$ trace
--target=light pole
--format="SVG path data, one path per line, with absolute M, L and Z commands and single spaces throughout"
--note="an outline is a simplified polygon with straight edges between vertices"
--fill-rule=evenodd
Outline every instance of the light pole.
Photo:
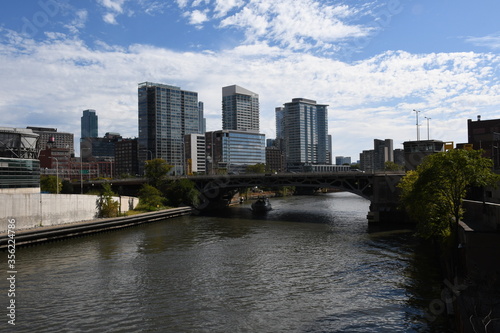
M 413 111 L 416 112 L 416 119 L 417 135 L 417 141 L 420 141 L 419 126 L 419 124 L 418 115 L 420 111 L 414 109 Z
M 429 120 L 433 118 L 425 117 L 427 121 L 427 140 L 430 140 L 429 123 Z

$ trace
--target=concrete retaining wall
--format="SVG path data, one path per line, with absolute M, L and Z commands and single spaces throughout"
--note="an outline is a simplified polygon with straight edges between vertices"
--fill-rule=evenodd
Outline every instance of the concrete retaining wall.
M 482 230 L 490 230 L 495 231 L 500 230 L 500 204 L 486 202 L 486 203 L 475 201 L 468 200 L 464 200 L 463 205 L 465 212 L 464 217 L 464 221 L 468 223 L 472 223 L 477 229 Z
M 23 194 L 0 194 L 0 232 L 5 232 L 7 228 L 8 219 L 15 219 L 17 230 L 37 227 L 42 226 L 48 226 L 94 219 L 96 215 L 96 204 L 97 196 L 91 195 L 65 194 L 42 194 L 25 193 Z M 121 211 L 125 212 L 134 207 L 138 204 L 138 198 L 128 197 L 121 197 Z M 117 196 L 114 200 L 120 200 Z

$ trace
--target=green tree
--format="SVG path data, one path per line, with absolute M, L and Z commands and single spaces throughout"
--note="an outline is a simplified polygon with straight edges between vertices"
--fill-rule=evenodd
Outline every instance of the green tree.
M 69 194 L 74 194 L 73 187 L 70 181 L 66 180 L 63 180 L 62 182 L 61 189 L 60 193 Z
M 57 177 L 51 175 L 41 176 L 40 183 L 41 191 L 45 192 L 54 193 L 60 193 L 62 188 L 62 186 L 61 181 L 57 182 Z M 56 188 L 59 187 L 59 189 Z
M 168 187 L 166 193 L 169 202 L 174 206 L 190 205 L 195 206 L 199 203 L 199 191 L 195 188 L 195 184 L 191 181 L 187 179 L 183 178 L 173 181 Z
M 403 167 L 401 165 L 394 163 L 396 162 L 390 161 L 386 161 L 384 164 L 384 170 L 387 171 L 399 171 L 403 170 Z
M 500 180 L 500 176 L 492 172 L 492 160 L 482 157 L 482 151 L 456 149 L 431 155 L 425 158 L 415 171 L 408 172 L 398 186 L 402 189 L 401 201 L 407 212 L 418 224 L 418 233 L 425 238 L 444 237 L 457 232 L 458 222 L 462 219 L 463 213 L 462 204 L 468 189 L 475 186 L 479 187 L 497 184 Z
M 139 200 L 140 198 L 139 204 L 137 208 L 138 210 L 142 210 L 153 211 L 159 208 L 164 206 L 165 200 L 160 191 L 154 187 L 148 184 L 144 184 L 141 189 L 139 193 Z
M 155 159 L 146 161 L 145 168 L 145 176 L 148 180 L 150 185 L 154 186 L 155 188 L 160 189 L 164 184 L 167 178 L 167 174 L 173 167 L 172 165 L 168 165 L 166 161 L 160 158 Z
M 266 165 L 262 163 L 258 163 L 254 165 L 248 165 L 246 168 L 246 173 L 265 173 Z
M 112 197 L 117 195 L 112 191 L 110 183 L 105 183 L 103 186 L 103 190 L 96 201 L 97 217 L 115 217 L 119 215 L 119 204 L 116 200 L 115 202 Z

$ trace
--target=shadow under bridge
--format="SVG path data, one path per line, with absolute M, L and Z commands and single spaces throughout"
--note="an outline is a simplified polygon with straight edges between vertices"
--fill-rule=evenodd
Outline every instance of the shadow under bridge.
M 401 213 L 397 208 L 399 201 L 399 192 L 397 186 L 404 173 L 376 173 L 346 172 L 344 173 L 299 173 L 265 174 L 217 175 L 193 176 L 187 178 L 194 182 L 201 195 L 201 202 L 197 208 L 201 210 L 228 204 L 231 198 L 241 189 L 251 187 L 263 187 L 276 188 L 286 186 L 317 189 L 340 189 L 358 195 L 371 201 L 370 210 L 367 217 L 370 222 L 391 221 L 395 219 L 399 221 Z

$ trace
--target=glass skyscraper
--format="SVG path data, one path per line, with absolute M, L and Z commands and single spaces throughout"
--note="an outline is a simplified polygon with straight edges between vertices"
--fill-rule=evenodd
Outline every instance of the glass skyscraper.
M 199 133 L 199 116 L 198 93 L 194 92 L 181 90 L 179 87 L 149 82 L 139 83 L 138 90 L 139 131 L 138 148 L 140 171 L 142 174 L 145 160 L 157 158 L 162 158 L 169 164 L 174 166 L 173 173 L 178 174 L 182 174 L 184 169 L 184 134 Z
M 257 133 L 259 132 L 259 95 L 246 89 L 236 85 L 222 87 L 222 93 L 223 97 L 222 102 L 222 114 L 223 130 L 234 130 L 251 131 Z
M 283 119 L 283 126 L 285 154 L 288 167 L 291 168 L 315 164 L 328 164 L 329 161 L 328 156 L 328 114 L 327 105 L 321 105 L 312 100 L 301 98 L 295 98 L 291 102 L 284 104 Z
M 222 169 L 228 172 L 245 172 L 247 166 L 261 163 L 266 164 L 265 153 L 265 134 L 243 131 L 224 130 L 220 131 L 207 132 L 205 135 L 207 163 L 207 174 L 219 173 Z
M 97 111 L 90 109 L 83 111 L 83 115 L 81 118 L 81 138 L 85 138 L 89 137 L 93 138 L 98 137 L 98 115 L 97 117 L 96 112 Z

